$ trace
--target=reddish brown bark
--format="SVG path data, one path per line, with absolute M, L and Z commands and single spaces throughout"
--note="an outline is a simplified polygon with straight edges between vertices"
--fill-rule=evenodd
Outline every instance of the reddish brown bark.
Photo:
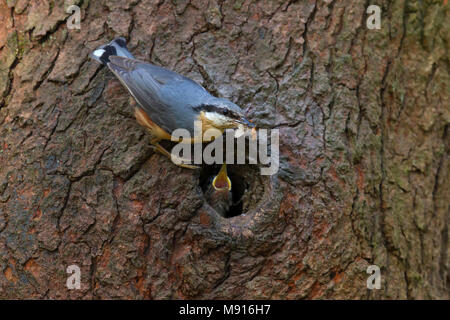
M 9 0 L 0 2 L 0 291 L 0 298 L 153 298 L 246 298 L 319 299 L 323 298 L 448 299 L 449 147 L 447 134 L 449 119 L 449 10 L 444 1 L 373 1 L 382 8 L 381 30 L 368 30 L 366 24 L 368 2 L 300 0 L 296 1 L 210 0 L 72 1 L 81 7 L 81 30 L 69 30 L 66 25 L 68 15 L 60 1 Z M 219 217 L 206 205 L 200 184 L 202 173 L 178 168 L 150 148 L 146 132 L 134 121 L 130 97 L 110 72 L 87 57 L 91 50 L 117 36 L 125 36 L 135 57 L 175 70 L 198 81 L 214 94 L 225 97 L 246 108 L 251 118 L 259 127 L 280 129 L 281 169 L 276 175 L 267 178 L 253 173 L 253 166 L 236 166 L 229 168 L 235 182 L 249 185 L 243 204 L 244 214 L 227 219 Z M 66 289 L 66 268 L 73 263 L 81 267 L 81 290 Z M 374 264 L 381 268 L 382 289 L 366 289 L 367 267 Z

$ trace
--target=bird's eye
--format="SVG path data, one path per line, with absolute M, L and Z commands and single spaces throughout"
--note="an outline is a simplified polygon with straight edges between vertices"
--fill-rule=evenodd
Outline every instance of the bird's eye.
M 223 115 L 229 115 L 230 113 L 231 112 L 227 109 L 223 109 L 221 110 Z

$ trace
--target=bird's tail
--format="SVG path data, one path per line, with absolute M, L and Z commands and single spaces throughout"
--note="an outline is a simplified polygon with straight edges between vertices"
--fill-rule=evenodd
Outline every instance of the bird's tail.
M 122 37 L 115 39 L 109 43 L 101 46 L 92 52 L 90 56 L 98 62 L 106 65 L 109 61 L 109 57 L 112 55 L 116 56 L 120 56 L 134 59 L 134 57 L 128 50 L 126 44 L 126 40 Z

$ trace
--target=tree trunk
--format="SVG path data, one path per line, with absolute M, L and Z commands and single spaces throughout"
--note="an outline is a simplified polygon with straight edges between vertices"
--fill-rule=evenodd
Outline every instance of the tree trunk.
M 449 13 L 447 0 L 424 1 L 274 0 L 141 0 L 65 1 L 6 0 L 0 2 L 0 268 L 0 298 L 30 298 L 239 299 L 367 299 L 448 299 L 449 151 Z M 200 184 L 216 167 L 194 171 L 180 168 L 150 148 L 148 133 L 133 119 L 133 100 L 112 73 L 87 57 L 92 50 L 118 36 L 125 36 L 135 57 L 166 67 L 196 80 L 214 94 L 232 100 L 247 110 L 250 119 L 261 128 L 277 128 L 280 133 L 280 170 L 274 176 L 260 176 L 252 165 L 230 166 L 230 176 L 244 198 L 232 217 L 220 218 L 206 202 Z M 82 8 L 80 29 L 68 29 L 66 9 L 71 2 Z M 369 3 L 381 6 L 381 29 L 367 29 Z M 80 266 L 81 289 L 69 289 L 66 285 L 68 265 Z M 382 288 L 372 290 L 367 287 L 368 265 L 380 267 Z

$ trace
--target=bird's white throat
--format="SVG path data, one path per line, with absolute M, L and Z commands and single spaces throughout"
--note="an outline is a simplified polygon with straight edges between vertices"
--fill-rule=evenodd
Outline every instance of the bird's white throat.
M 230 123 L 230 119 L 227 117 L 218 113 L 214 112 L 205 112 L 205 117 L 210 121 L 216 125 L 218 127 L 225 127 Z

